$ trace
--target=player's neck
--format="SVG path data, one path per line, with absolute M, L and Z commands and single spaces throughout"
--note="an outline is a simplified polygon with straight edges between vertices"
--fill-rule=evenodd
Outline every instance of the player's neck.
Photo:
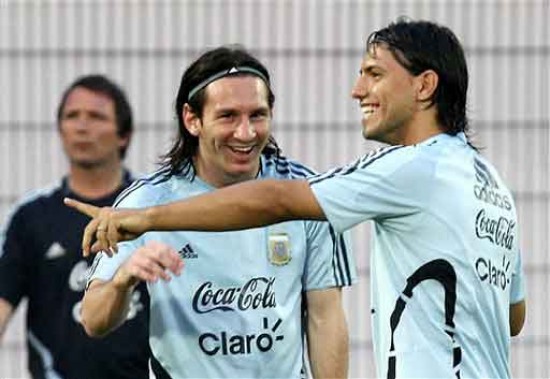
M 116 191 L 121 186 L 123 179 L 123 169 L 122 164 L 113 164 L 112 166 L 82 167 L 75 165 L 71 165 L 68 177 L 68 183 L 71 191 L 81 197 L 88 199 L 98 199 L 109 195 Z
M 415 115 L 414 119 L 410 121 L 407 127 L 400 129 L 399 144 L 406 145 L 412 145 L 420 143 L 436 135 L 443 133 L 444 129 L 437 123 L 435 112 L 422 112 Z

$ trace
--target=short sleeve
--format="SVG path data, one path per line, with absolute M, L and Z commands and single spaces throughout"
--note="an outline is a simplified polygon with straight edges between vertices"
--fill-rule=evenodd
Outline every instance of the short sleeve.
M 510 294 L 510 304 L 515 304 L 520 302 L 525 299 L 525 287 L 522 261 L 521 256 L 521 252 L 517 257 L 515 266 L 512 275 Z
M 28 282 L 31 275 L 31 266 L 35 260 L 30 254 L 32 253 L 31 249 L 28 245 L 29 238 L 26 238 L 27 233 L 25 225 L 23 212 L 17 211 L 8 221 L 2 231 L 0 237 L 0 296 L 13 305 L 14 309 L 23 297 L 27 295 L 28 291 Z
M 304 278 L 303 277 L 305 290 L 321 289 L 325 288 L 351 286 L 357 279 L 356 266 L 351 246 L 349 233 L 338 234 L 330 224 L 326 222 L 306 222 L 307 243 L 306 248 L 306 264 Z
M 364 221 L 396 217 L 411 214 L 419 209 L 418 194 L 422 193 L 422 177 L 423 173 L 430 174 L 417 157 L 417 152 L 409 147 L 394 146 L 378 150 L 361 158 L 349 165 L 313 177 L 308 180 L 313 192 L 331 225 L 340 233 Z

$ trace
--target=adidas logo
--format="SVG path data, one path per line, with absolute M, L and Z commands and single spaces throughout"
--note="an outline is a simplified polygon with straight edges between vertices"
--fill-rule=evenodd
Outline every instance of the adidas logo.
M 57 242 L 54 242 L 49 248 L 45 254 L 45 258 L 49 260 L 58 258 L 63 256 L 66 254 L 66 250 Z
M 183 248 L 178 251 L 178 254 L 184 259 L 194 259 L 198 258 L 198 254 L 196 253 L 195 252 L 189 243 L 183 247 Z
M 499 189 L 497 182 L 491 173 L 489 169 L 483 162 L 476 158 L 474 158 L 474 165 L 476 180 L 481 184 L 489 188 Z

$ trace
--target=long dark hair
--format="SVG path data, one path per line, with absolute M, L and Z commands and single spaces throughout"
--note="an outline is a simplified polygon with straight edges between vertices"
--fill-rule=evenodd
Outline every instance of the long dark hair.
M 449 28 L 427 21 L 413 21 L 405 18 L 401 18 L 386 27 L 372 33 L 367 40 L 367 53 L 379 45 L 386 47 L 400 64 L 413 75 L 418 75 L 427 70 L 433 70 L 438 74 L 439 78 L 438 86 L 430 100 L 430 105 L 435 105 L 437 110 L 437 120 L 440 125 L 445 128 L 445 132 L 451 135 L 455 135 L 460 132 L 468 133 L 469 129 L 468 120 L 466 114 L 466 103 L 468 84 L 468 71 L 464 51 L 457 37 Z
M 230 45 L 216 48 L 203 54 L 189 66 L 182 76 L 174 109 L 178 127 L 178 134 L 169 152 L 161 157 L 161 166 L 169 169 L 168 175 L 175 175 L 179 174 L 186 175 L 190 174 L 194 178 L 195 172 L 193 165 L 193 158 L 197 151 L 199 141 L 198 137 L 191 135 L 185 126 L 182 113 L 184 104 L 188 104 L 194 113 L 201 119 L 206 98 L 205 93 L 206 86 L 200 90 L 189 99 L 189 93 L 207 79 L 225 70 L 229 70 L 234 67 L 249 67 L 261 73 L 267 81 L 266 85 L 268 89 L 268 101 L 269 109 L 273 108 L 275 97 L 271 89 L 269 73 L 262 63 L 239 45 Z M 265 155 L 280 155 L 280 150 L 273 136 L 270 136 L 267 144 L 261 153 Z M 250 73 L 244 72 L 236 75 L 255 75 Z

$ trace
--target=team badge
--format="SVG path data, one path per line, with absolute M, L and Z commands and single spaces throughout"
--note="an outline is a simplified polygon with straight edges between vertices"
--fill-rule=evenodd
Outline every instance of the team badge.
M 284 233 L 279 233 L 277 234 L 270 234 L 268 238 L 268 249 L 269 259 L 272 264 L 277 265 L 286 265 L 291 260 L 291 256 L 290 241 L 288 234 Z

